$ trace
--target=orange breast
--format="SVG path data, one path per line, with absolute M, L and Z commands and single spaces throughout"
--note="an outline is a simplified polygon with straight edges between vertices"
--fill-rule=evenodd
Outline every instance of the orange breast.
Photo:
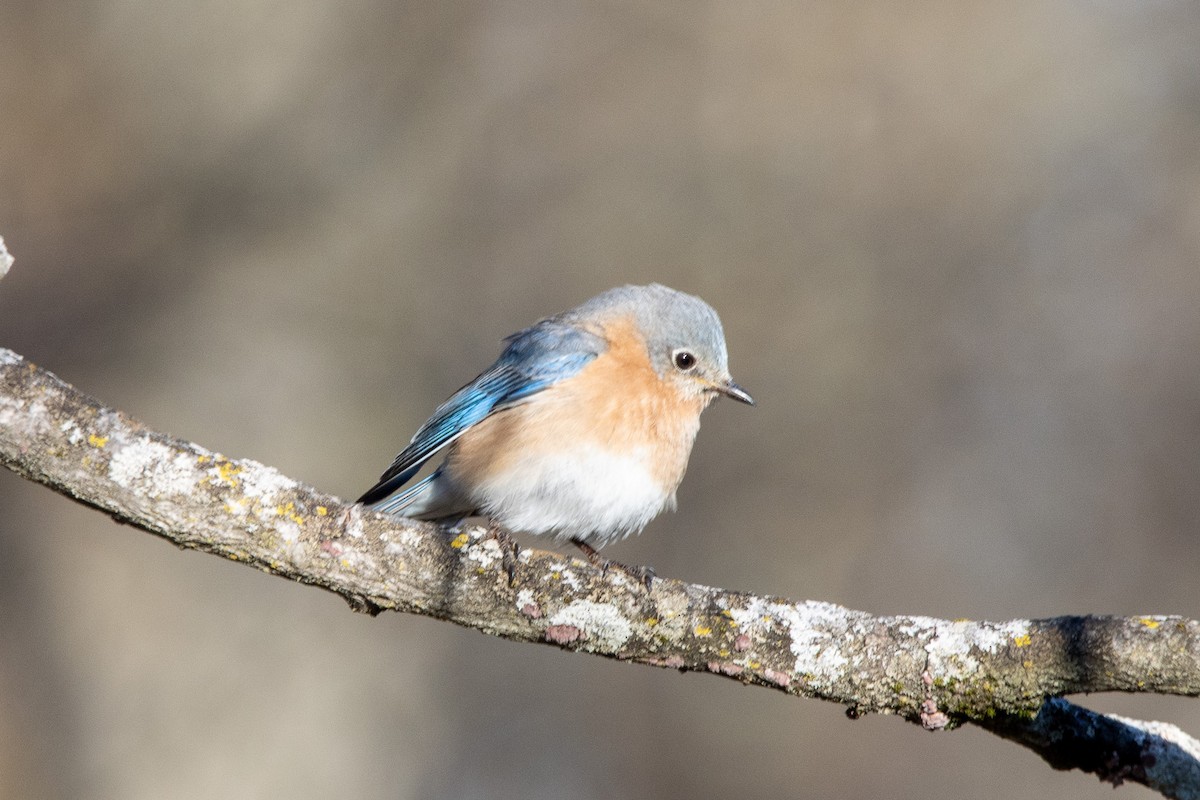
M 513 469 L 537 471 L 539 456 L 581 446 L 619 454 L 637 454 L 647 471 L 666 493 L 672 494 L 684 475 L 705 402 L 704 396 L 686 396 L 659 377 L 650 363 L 644 339 L 637 332 L 631 318 L 612 320 L 599 331 L 609 344 L 607 350 L 576 375 L 533 396 L 528 402 L 486 418 L 451 446 L 447 466 L 465 486 L 478 485 L 492 475 Z

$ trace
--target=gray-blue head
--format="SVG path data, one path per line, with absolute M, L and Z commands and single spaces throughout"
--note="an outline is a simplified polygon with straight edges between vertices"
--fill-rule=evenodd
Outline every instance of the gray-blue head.
M 674 382 L 686 395 L 711 395 L 718 393 L 750 405 L 754 404 L 752 397 L 732 380 L 728 367 L 728 355 L 722 326 L 716 311 L 700 298 L 659 284 L 644 286 L 622 286 L 602 293 L 564 315 L 579 320 L 631 315 L 645 340 L 650 360 L 660 378 Z

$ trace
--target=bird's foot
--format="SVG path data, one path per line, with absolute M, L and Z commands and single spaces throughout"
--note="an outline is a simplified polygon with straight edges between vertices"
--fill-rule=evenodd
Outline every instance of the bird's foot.
M 656 576 L 654 569 L 648 566 L 630 566 L 605 558 L 594 548 L 581 539 L 572 539 L 573 543 L 582 551 L 592 565 L 606 574 L 613 567 L 618 568 L 639 581 L 646 590 L 650 590 L 652 581 Z
M 490 523 L 487 530 L 487 535 L 495 539 L 500 548 L 502 556 L 502 565 L 505 570 L 510 588 L 514 586 L 516 581 L 516 565 L 520 552 L 520 546 L 512 537 L 508 531 L 495 523 Z

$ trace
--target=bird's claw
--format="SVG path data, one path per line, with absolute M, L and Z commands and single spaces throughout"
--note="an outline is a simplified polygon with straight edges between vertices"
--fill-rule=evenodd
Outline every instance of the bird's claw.
M 574 543 L 584 554 L 592 565 L 607 575 L 610 568 L 617 568 L 634 578 L 643 585 L 646 590 L 650 590 L 653 579 L 657 576 L 655 570 L 648 566 L 630 566 L 605 558 L 594 548 L 582 540 L 576 539 Z
M 495 539 L 500 548 L 502 556 L 502 565 L 506 573 L 509 587 L 513 587 L 516 582 L 516 566 L 520 552 L 520 546 L 506 530 L 494 524 L 488 527 L 488 535 Z
M 646 565 L 636 566 L 630 566 L 613 562 L 609 564 L 615 564 L 633 577 L 637 578 L 647 591 L 650 590 L 653 579 L 657 577 L 655 570 L 651 567 Z

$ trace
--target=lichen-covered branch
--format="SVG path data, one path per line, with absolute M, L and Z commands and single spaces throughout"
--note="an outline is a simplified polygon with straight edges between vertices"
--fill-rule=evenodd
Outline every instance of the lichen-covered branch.
M 0 280 L 4 277 L 10 269 L 13 262 L 13 257 L 8 253 L 2 236 L 0 238 Z
M 1060 698 L 1047 699 L 1034 719 L 1002 714 L 979 724 L 997 734 L 1034 750 L 1053 767 L 1064 770 L 1077 769 L 1092 773 L 1116 786 L 1128 781 L 1144 784 L 1168 797 L 1192 800 L 1200 796 L 1200 742 L 1171 724 L 1133 720 L 1115 715 L 1104 715 L 1072 704 Z
M 528 549 L 506 554 L 505 545 L 476 526 L 453 534 L 433 524 L 391 520 L 307 487 L 256 461 L 234 459 L 156 432 L 101 404 L 10 351 L 0 348 L 0 461 L 15 471 L 125 522 L 189 548 L 203 550 L 339 594 L 356 609 L 374 613 L 388 609 L 432 616 L 501 637 L 681 670 L 707 672 L 791 694 L 839 702 L 853 714 L 896 713 L 931 730 L 971 721 L 1040 752 L 1055 767 L 1087 769 L 1108 780 L 1137 780 L 1177 798 L 1200 794 L 1195 740 L 1096 715 L 1116 726 L 1108 730 L 1078 716 L 1086 710 L 1048 698 L 1076 692 L 1118 691 L 1200 695 L 1200 623 L 1177 617 L 1070 617 L 990 623 L 903 616 L 876 616 L 826 603 L 759 596 L 656 578 L 647 587 L 617 567 L 603 572 L 571 556 Z

